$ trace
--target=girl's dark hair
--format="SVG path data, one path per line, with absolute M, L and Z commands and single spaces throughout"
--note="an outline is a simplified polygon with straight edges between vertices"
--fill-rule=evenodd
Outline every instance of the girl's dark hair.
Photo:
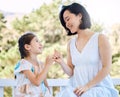
M 18 42 L 19 50 L 21 57 L 21 59 L 28 56 L 29 54 L 27 50 L 26 50 L 24 46 L 26 45 L 24 44 L 30 44 L 31 41 L 36 35 L 31 32 L 28 32 L 24 34 L 19 38 Z
M 63 16 L 64 12 L 67 10 L 72 13 L 76 15 L 81 14 L 82 16 L 82 20 L 81 18 L 82 21 L 80 25 L 79 26 L 80 29 L 84 29 L 92 27 L 91 26 L 90 16 L 89 15 L 85 8 L 81 5 L 77 3 L 72 3 L 72 4 L 67 6 L 63 6 L 61 12 L 60 10 L 59 18 L 62 25 L 65 29 L 67 31 L 67 35 L 73 35 L 77 33 L 78 32 L 72 33 L 71 32 L 66 26 Z

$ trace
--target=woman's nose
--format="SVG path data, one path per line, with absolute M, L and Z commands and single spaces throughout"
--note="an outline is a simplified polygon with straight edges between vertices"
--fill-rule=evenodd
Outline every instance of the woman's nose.
M 69 22 L 66 22 L 66 26 L 68 29 L 70 25 Z

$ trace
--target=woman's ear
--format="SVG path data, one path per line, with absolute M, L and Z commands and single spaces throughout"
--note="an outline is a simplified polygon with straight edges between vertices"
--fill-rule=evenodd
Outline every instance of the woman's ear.
M 30 45 L 29 44 L 25 44 L 24 47 L 26 50 L 30 50 Z
M 82 17 L 82 14 L 80 12 L 78 15 L 81 21 Z

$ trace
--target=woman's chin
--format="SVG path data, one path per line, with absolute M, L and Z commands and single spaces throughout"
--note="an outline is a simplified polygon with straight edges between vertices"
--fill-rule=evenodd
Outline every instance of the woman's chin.
M 72 34 L 76 33 L 76 31 L 71 31 Z
M 76 33 L 77 32 L 73 29 L 70 30 L 72 34 Z

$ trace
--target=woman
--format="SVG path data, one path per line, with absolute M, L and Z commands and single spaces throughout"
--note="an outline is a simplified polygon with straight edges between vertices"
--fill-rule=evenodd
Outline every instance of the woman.
M 105 35 L 98 33 L 94 33 L 94 32 L 90 30 L 91 26 L 90 16 L 89 15 L 85 8 L 81 5 L 77 3 L 73 3 L 73 4 L 67 6 L 63 6 L 63 7 L 60 13 L 60 18 L 59 16 L 62 25 L 65 29 L 66 30 L 68 35 L 73 35 L 77 34 L 77 36 L 73 37 L 68 44 L 68 47 L 67 52 L 68 50 L 67 56 L 68 54 L 67 61 L 67 65 L 64 61 L 61 54 L 57 51 L 55 51 L 54 58 L 55 61 L 61 65 L 65 73 L 67 73 L 70 77 L 71 75 L 71 82 L 72 82 L 70 86 L 64 90 L 60 92 L 57 96 L 58 97 L 118 97 L 118 91 L 115 89 L 110 76 L 109 74 L 111 66 L 111 52 L 110 45 Z

